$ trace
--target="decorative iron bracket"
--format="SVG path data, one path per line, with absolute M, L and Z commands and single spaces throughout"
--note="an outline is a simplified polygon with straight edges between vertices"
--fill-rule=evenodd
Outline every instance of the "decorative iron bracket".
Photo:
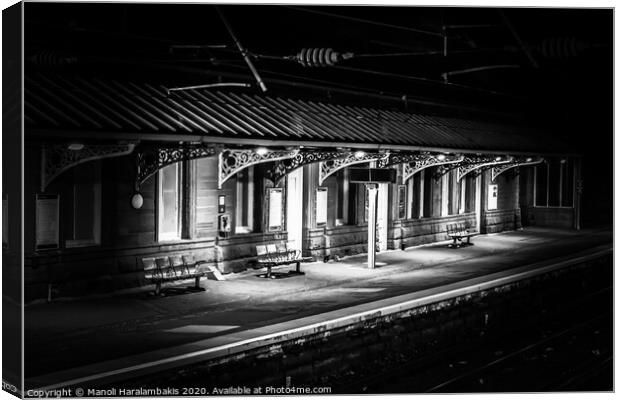
M 235 174 L 250 166 L 262 163 L 293 158 L 299 153 L 299 148 L 288 150 L 267 150 L 263 153 L 259 153 L 253 149 L 226 149 L 219 154 L 219 161 L 218 188 L 221 189 L 222 185 Z
M 418 172 L 424 169 L 429 167 L 441 165 L 458 163 L 464 160 L 464 156 L 460 155 L 450 156 L 446 156 L 442 159 L 437 159 L 438 155 L 424 154 L 420 154 L 418 159 L 412 162 L 408 162 L 404 164 L 403 171 L 403 184 L 414 175 Z
M 483 167 L 504 164 L 512 161 L 513 157 L 503 157 L 498 160 L 496 156 L 472 155 L 474 156 L 465 156 L 463 160 L 448 167 L 442 167 L 438 173 L 437 178 L 442 176 L 454 169 L 457 169 L 457 182 L 459 181 L 468 174 Z
M 365 153 L 362 155 L 354 153 L 349 153 L 343 157 L 345 158 L 339 158 L 319 163 L 319 186 L 331 175 L 339 170 L 352 165 L 370 162 L 380 160 L 388 155 L 384 153 Z
M 508 170 L 517 167 L 521 166 L 534 165 L 541 163 L 544 159 L 540 157 L 533 160 L 527 161 L 527 158 L 518 158 L 514 159 L 510 163 L 502 164 L 498 166 L 494 166 L 491 168 L 492 174 L 492 181 L 494 181 L 499 175 Z
M 305 165 L 328 160 L 332 160 L 346 157 L 350 153 L 341 151 L 303 150 L 303 149 L 292 158 L 282 160 L 275 163 L 274 167 L 267 172 L 267 176 L 275 185 L 285 176 L 292 171 Z
M 44 145 L 42 150 L 41 177 L 41 192 L 45 191 L 46 187 L 57 177 L 65 171 L 79 164 L 90 161 L 99 159 L 122 156 L 132 153 L 135 147 L 135 143 L 129 143 L 127 144 L 85 144 L 80 148 L 75 150 L 71 150 L 68 145 Z
M 137 192 L 144 181 L 159 170 L 169 165 L 182 161 L 215 156 L 219 150 L 216 146 L 194 145 L 159 145 L 157 146 L 141 146 L 136 154 L 137 172 L 135 184 L 135 189 Z
M 426 153 L 405 153 L 397 152 L 395 153 L 389 153 L 378 161 L 377 166 L 379 168 L 385 168 L 392 165 L 399 164 L 415 162 L 427 157 L 429 155 Z

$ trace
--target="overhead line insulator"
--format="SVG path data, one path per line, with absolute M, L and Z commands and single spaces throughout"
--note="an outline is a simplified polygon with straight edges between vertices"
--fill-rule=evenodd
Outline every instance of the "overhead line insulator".
M 305 67 L 324 67 L 331 66 L 343 60 L 354 57 L 354 53 L 340 53 L 330 48 L 305 48 L 295 55 L 295 60 Z

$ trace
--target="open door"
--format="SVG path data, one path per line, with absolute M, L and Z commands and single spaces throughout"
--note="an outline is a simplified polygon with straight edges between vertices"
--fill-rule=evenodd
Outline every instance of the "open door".
M 287 175 L 287 206 L 286 227 L 288 234 L 288 243 L 289 249 L 302 250 L 302 244 L 303 206 L 303 168 L 298 168 Z

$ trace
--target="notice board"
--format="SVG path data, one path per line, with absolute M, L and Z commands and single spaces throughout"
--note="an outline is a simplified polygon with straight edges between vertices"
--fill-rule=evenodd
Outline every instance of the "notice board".
M 49 194 L 36 194 L 36 250 L 53 249 L 57 249 L 59 246 L 59 195 Z

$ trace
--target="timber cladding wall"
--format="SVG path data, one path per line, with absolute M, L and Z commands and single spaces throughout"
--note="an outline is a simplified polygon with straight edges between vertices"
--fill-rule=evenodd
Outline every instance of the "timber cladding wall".
M 304 243 L 304 255 L 312 257 L 317 260 L 321 260 L 327 257 L 331 257 L 336 256 L 340 257 L 367 252 L 368 228 L 367 224 L 361 225 L 347 225 L 331 228 L 306 229 L 306 239 Z
M 530 225 L 564 228 L 574 228 L 574 208 L 552 207 L 534 207 L 532 206 L 527 208 L 528 216 L 528 221 Z
M 199 241 L 189 241 L 181 243 L 119 248 L 78 248 L 52 253 L 46 253 L 31 255 L 26 258 L 25 273 L 26 300 L 47 297 L 47 284 L 53 284 L 56 291 L 61 295 L 79 295 L 108 292 L 147 284 L 144 277 L 142 258 L 159 257 L 180 254 L 193 254 L 196 259 L 215 262 L 215 244 L 214 239 Z
M 520 229 L 522 227 L 521 222 L 521 213 L 520 209 L 516 208 L 514 209 L 507 209 L 487 211 L 485 212 L 481 229 L 484 233 L 494 233 L 503 231 Z
M 401 221 L 400 232 L 400 237 L 394 237 L 394 249 L 398 244 L 402 248 L 439 241 L 447 240 L 446 231 L 446 224 L 462 222 L 469 226 L 475 226 L 475 213 L 464 213 L 464 214 L 441 217 L 425 218 Z
M 216 267 L 223 273 L 239 272 L 247 269 L 253 267 L 256 259 L 256 245 L 268 243 L 285 243 L 287 239 L 287 233 L 283 231 L 271 233 L 258 233 L 239 235 L 225 239 L 218 239 L 214 251 L 215 256 L 213 261 Z

